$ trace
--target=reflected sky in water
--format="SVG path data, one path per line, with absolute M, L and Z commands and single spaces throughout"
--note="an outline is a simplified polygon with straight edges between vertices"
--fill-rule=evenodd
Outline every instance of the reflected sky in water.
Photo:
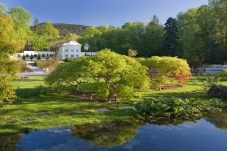
M 100 147 L 97 145 L 93 146 L 85 140 L 81 138 L 75 136 L 70 133 L 74 132 L 72 127 L 68 127 L 47 129 L 38 131 L 33 131 L 27 134 L 23 134 L 23 138 L 17 146 L 17 151 L 23 148 L 24 150 L 29 151 L 91 151 L 108 151 L 106 150 L 115 151 L 139 150 L 146 151 L 144 150 L 155 151 L 227 151 L 227 131 L 218 129 L 212 124 L 203 119 L 197 121 L 197 123 L 189 122 L 185 122 L 177 126 L 171 125 L 161 125 L 163 126 L 149 124 L 141 125 L 137 130 L 136 126 L 136 133 L 134 137 L 122 143 L 123 145 L 119 146 L 115 146 L 111 148 L 105 147 Z M 118 130 L 123 130 L 122 125 Z M 113 135 L 111 138 L 118 137 Z M 108 132 L 105 132 L 109 136 Z

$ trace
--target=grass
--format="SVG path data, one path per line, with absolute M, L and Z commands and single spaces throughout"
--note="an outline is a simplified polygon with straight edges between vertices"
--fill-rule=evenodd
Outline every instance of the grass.
M 119 110 L 119 106 L 123 106 L 125 103 L 111 103 L 113 104 L 105 103 L 95 103 L 79 101 L 74 98 L 61 95 L 56 95 L 52 95 L 35 97 L 28 99 L 19 99 L 13 103 L 13 105 L 4 106 L 4 107 L 0 109 L 0 113 L 1 115 L 0 120 L 1 124 L 0 133 L 16 132 L 34 128 L 37 129 L 47 128 L 55 126 L 65 126 L 78 124 L 93 123 L 99 123 L 103 121 L 109 122 L 110 121 L 122 119 L 127 118 L 133 118 L 133 115 L 135 115 L 131 109 L 131 111 L 127 110 Z M 99 112 L 95 113 L 90 111 L 101 108 L 109 106 L 108 108 L 111 109 L 109 112 Z
M 39 86 L 41 85 L 46 86 L 44 82 L 44 77 L 42 76 L 32 76 L 23 78 L 17 79 L 16 78 L 12 84 L 14 87 L 15 88 L 34 88 L 35 86 Z
M 168 97 L 180 97 L 182 98 L 197 97 L 204 100 L 208 100 L 209 98 L 203 90 L 203 83 L 197 81 L 195 84 L 194 76 L 188 83 L 183 85 L 184 86 L 173 90 L 152 91 L 146 92 L 138 92 L 140 96 L 129 101 L 125 102 L 101 103 L 95 102 L 87 102 L 81 101 L 73 97 L 68 96 L 59 94 L 48 93 L 47 95 L 31 96 L 28 98 L 19 98 L 14 101 L 12 105 L 6 105 L 0 108 L 0 135 L 5 134 L 16 133 L 26 131 L 30 129 L 38 129 L 49 128 L 59 126 L 69 126 L 78 124 L 93 123 L 109 122 L 117 120 L 126 119 L 126 118 L 131 119 L 139 116 L 137 114 L 134 110 L 130 109 L 121 110 L 120 108 L 126 106 L 133 106 L 136 102 L 153 97 L 161 97 L 159 96 Z M 44 77 L 40 76 L 39 77 L 31 76 L 32 77 L 23 78 L 14 80 L 13 85 L 16 89 L 33 89 L 39 85 L 46 86 L 43 81 Z M 92 112 L 92 110 L 100 109 L 101 108 L 107 108 L 111 111 L 105 112 Z M 222 84 L 227 85 L 227 82 L 223 82 Z

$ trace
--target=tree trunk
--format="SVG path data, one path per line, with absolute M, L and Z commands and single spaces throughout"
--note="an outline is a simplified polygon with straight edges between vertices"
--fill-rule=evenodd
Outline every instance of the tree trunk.
M 80 84 L 79 84 L 77 85 L 76 86 L 76 91 L 81 93 L 82 96 L 83 94 L 83 92 L 80 88 Z

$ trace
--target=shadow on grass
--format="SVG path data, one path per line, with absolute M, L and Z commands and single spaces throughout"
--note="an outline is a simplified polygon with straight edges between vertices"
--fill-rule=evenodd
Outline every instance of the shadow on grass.
M 165 93 L 167 92 L 150 93 L 146 93 L 142 95 L 143 99 L 147 99 L 157 97 L 176 97 L 184 99 L 189 98 L 198 98 L 206 100 L 208 100 L 212 98 L 208 96 L 207 93 L 208 92 L 203 91 L 199 91 L 197 92 L 171 92 Z

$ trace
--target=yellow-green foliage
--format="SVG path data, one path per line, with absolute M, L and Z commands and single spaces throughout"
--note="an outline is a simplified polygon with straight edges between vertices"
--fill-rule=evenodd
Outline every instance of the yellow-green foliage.
M 15 78 L 16 77 L 19 71 L 19 66 L 16 61 L 10 60 L 10 59 L 9 55 L 14 54 L 16 51 L 18 45 L 18 41 L 14 38 L 17 36 L 14 29 L 13 30 L 14 25 L 13 21 L 9 18 L 9 16 L 0 12 L 0 104 L 2 104 L 11 103 L 15 98 L 15 92 L 12 86 L 10 85 L 14 77 Z
M 26 61 L 20 60 L 18 60 L 17 63 L 19 64 L 20 68 L 24 68 L 28 66 L 27 65 Z
M 117 53 L 112 52 L 108 49 L 104 49 L 106 50 L 102 50 L 96 55 L 91 58 L 90 66 L 93 67 L 89 70 L 92 72 L 92 76 L 94 77 L 98 77 L 102 80 L 105 81 L 106 87 L 108 91 L 108 102 L 109 100 L 110 102 L 113 97 L 117 97 L 126 100 L 126 98 L 128 99 L 133 96 L 132 88 L 142 88 L 146 87 L 149 82 L 149 80 L 146 74 L 146 72 L 147 68 L 143 66 L 133 58 L 117 54 Z M 122 92 L 122 91 L 124 91 L 124 97 Z M 131 93 L 131 95 L 127 94 Z
M 176 57 L 172 57 L 162 56 L 164 57 L 153 56 L 153 57 L 146 59 L 139 59 L 139 60 L 141 63 L 142 64 L 149 68 L 149 75 L 151 79 L 151 83 L 152 87 L 160 89 L 164 85 L 168 82 L 169 77 L 174 77 L 177 75 L 182 74 L 190 76 L 190 68 L 186 61 L 187 60 L 180 59 Z
M 141 64 L 133 58 L 125 56 L 112 52 L 108 49 L 100 51 L 97 55 L 93 56 L 86 56 L 77 58 L 70 62 L 66 63 L 57 67 L 45 80 L 48 85 L 59 85 L 56 83 L 65 82 L 71 86 L 75 86 L 77 91 L 81 91 L 80 86 L 86 83 L 90 80 L 96 81 L 96 87 L 93 91 L 96 95 L 97 98 L 101 99 L 105 99 L 109 101 L 113 99 L 119 98 L 125 100 L 129 100 L 133 95 L 133 88 L 149 88 L 149 79 L 147 76 L 147 68 Z
M 46 60 L 36 60 L 35 62 L 38 67 L 44 67 L 46 63 Z
M 223 80 L 227 80 L 227 69 L 223 70 L 219 73 L 219 75 Z

